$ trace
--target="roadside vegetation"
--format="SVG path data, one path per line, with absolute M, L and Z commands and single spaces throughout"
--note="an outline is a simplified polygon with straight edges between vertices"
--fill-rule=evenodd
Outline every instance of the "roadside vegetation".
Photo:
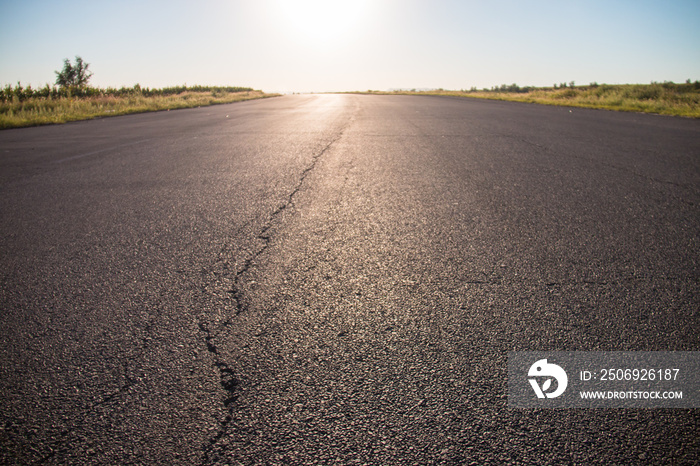
M 621 111 L 651 113 L 696 118 L 700 118 L 700 81 L 693 82 L 689 80 L 684 83 L 662 82 L 664 83 L 613 85 L 592 83 L 584 86 L 577 86 L 574 82 L 557 84 L 548 88 L 521 87 L 516 84 L 496 86 L 490 89 L 475 89 L 453 91 L 440 89 L 427 91 L 401 90 L 389 92 L 369 91 L 367 93 L 426 95 L 441 95 L 524 102 L 553 105 L 603 109 Z
M 252 88 L 225 86 L 179 86 L 156 89 L 143 88 L 138 84 L 132 87 L 110 88 L 103 89 L 89 86 L 88 82 L 93 73 L 88 72 L 89 65 L 77 56 L 74 64 L 65 59 L 63 70 L 56 71 L 57 79 L 53 86 L 47 84 L 41 88 L 23 87 L 20 82 L 15 86 L 8 85 L 0 90 L 0 129 L 23 127 L 90 119 L 99 117 L 204 106 L 228 103 L 274 96 Z
M 0 129 L 48 124 L 90 119 L 98 117 L 111 116 L 154 111 L 196 107 L 269 97 L 274 95 L 247 88 L 231 87 L 183 86 L 158 89 L 141 88 L 137 85 L 131 88 L 109 89 L 87 88 L 79 91 L 63 90 L 46 86 L 36 90 L 18 85 L 5 87 L 0 95 Z

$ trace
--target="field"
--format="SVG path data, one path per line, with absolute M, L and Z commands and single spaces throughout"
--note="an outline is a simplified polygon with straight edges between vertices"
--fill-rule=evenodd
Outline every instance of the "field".
M 159 89 L 142 88 L 137 85 L 131 88 L 109 89 L 90 88 L 76 89 L 62 89 L 46 86 L 39 89 L 25 88 L 19 85 L 14 87 L 8 85 L 0 91 L 0 129 L 13 128 L 74 121 L 102 117 L 154 111 L 196 107 L 269 97 L 274 96 L 252 88 L 232 87 L 182 86 Z
M 525 102 L 552 105 L 593 108 L 621 111 L 651 113 L 696 118 L 700 118 L 700 81 L 688 82 L 680 84 L 670 82 L 645 84 L 612 85 L 592 83 L 586 86 L 577 86 L 573 83 L 557 85 L 550 88 L 521 87 L 515 84 L 480 90 L 475 89 L 454 91 L 440 89 L 427 91 L 419 91 L 403 90 L 390 92 L 366 91 L 370 93 L 380 93 L 422 95 L 442 95 Z
M 237 87 L 181 86 L 158 89 L 142 88 L 138 85 L 128 88 L 88 88 L 72 89 L 45 86 L 38 89 L 16 85 L 0 89 L 0 129 L 58 123 L 125 114 L 213 105 L 276 96 L 249 88 Z M 387 92 L 369 91 L 365 93 L 379 94 L 440 95 L 525 102 L 542 104 L 661 114 L 694 118 L 700 118 L 700 81 L 679 84 L 671 82 L 644 84 L 613 85 L 592 83 L 585 86 L 577 86 L 573 83 L 564 83 L 547 88 L 521 87 L 515 84 L 498 86 L 490 89 L 450 90 L 441 89 L 424 91 L 400 90 Z

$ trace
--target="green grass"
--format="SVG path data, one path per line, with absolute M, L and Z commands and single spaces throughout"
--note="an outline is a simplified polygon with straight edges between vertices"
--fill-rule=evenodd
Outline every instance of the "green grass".
M 462 90 L 458 91 L 440 90 L 418 92 L 410 91 L 383 92 L 373 91 L 367 93 L 376 94 L 440 95 L 535 103 L 539 104 L 602 109 L 620 111 L 650 113 L 696 118 L 700 118 L 700 82 L 678 84 L 669 82 L 662 83 L 619 85 L 593 84 L 586 86 L 577 86 L 565 85 L 548 88 L 521 88 L 516 85 L 502 86 L 488 90 Z
M 14 89 L 8 86 L 0 96 L 0 129 L 15 128 L 48 124 L 63 123 L 100 117 L 214 105 L 275 96 L 247 88 L 185 87 L 149 90 L 138 87 L 117 90 L 113 89 L 103 90 L 94 88 L 77 92 L 78 96 L 71 96 L 71 92 L 51 94 L 51 89 L 27 90 L 19 86 Z

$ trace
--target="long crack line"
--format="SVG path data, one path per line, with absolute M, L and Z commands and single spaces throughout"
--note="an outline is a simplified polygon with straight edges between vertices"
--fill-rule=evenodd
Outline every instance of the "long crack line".
M 256 236 L 263 244 L 245 260 L 243 266 L 234 274 L 232 286 L 228 291 L 235 303 L 235 316 L 239 315 L 247 310 L 240 284 L 244 277 L 252 268 L 257 258 L 267 250 L 271 243 L 271 236 L 269 232 L 276 223 L 280 215 L 286 210 L 294 205 L 294 199 L 301 189 L 307 177 L 315 168 L 320 158 L 343 136 L 345 128 L 343 128 L 336 137 L 327 144 L 323 149 L 313 156 L 311 163 L 301 173 L 297 183 L 284 202 L 275 209 Z M 226 433 L 233 418 L 231 411 L 233 403 L 236 399 L 235 391 L 239 383 L 234 371 L 222 358 L 215 341 L 218 332 L 214 332 L 205 323 L 200 323 L 199 328 L 203 333 L 207 348 L 213 358 L 213 363 L 220 375 L 220 383 L 226 394 L 226 398 L 223 403 L 229 411 L 225 418 L 221 421 L 218 432 L 209 439 L 209 444 L 205 446 L 204 454 L 202 460 L 202 465 L 211 464 L 209 456 L 219 441 Z M 227 320 L 222 323 L 223 328 L 229 325 L 231 321 Z
M 313 158 L 311 164 L 302 171 L 297 184 L 287 197 L 286 201 L 277 207 L 256 237 L 262 241 L 262 246 L 257 250 L 245 261 L 243 266 L 235 275 L 231 290 L 229 290 L 236 302 L 237 315 L 244 311 L 245 307 L 242 301 L 242 293 L 240 289 L 240 283 L 243 277 L 251 268 L 255 260 L 269 247 L 271 240 L 269 233 L 276 220 L 285 210 L 294 205 L 294 198 L 301 189 L 305 180 L 308 175 L 315 167 L 318 161 L 329 148 L 343 135 L 342 131 L 338 136 L 331 141 L 317 154 Z

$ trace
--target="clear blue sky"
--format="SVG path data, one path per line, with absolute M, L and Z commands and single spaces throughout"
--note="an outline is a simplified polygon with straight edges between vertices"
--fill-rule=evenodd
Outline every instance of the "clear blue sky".
M 346 1 L 220 0 L 114 1 L 88 0 L 0 0 L 0 85 L 21 83 L 37 86 L 53 82 L 64 58 L 83 57 L 94 73 L 91 84 L 102 87 L 140 84 L 151 87 L 185 84 L 234 85 L 248 86 L 269 91 L 330 91 L 405 88 L 437 88 L 456 89 L 511 84 L 546 86 L 561 82 L 640 83 L 669 80 L 677 82 L 700 79 L 700 0 L 635 1 L 595 0 L 582 1 L 354 0 Z

